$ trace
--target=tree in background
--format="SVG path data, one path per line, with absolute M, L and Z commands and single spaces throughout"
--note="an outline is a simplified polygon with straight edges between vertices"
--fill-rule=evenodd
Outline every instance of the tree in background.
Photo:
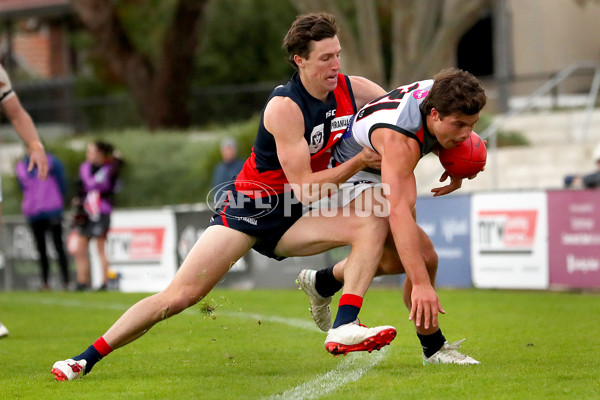
M 103 65 L 113 80 L 124 83 L 130 91 L 142 118 L 150 129 L 163 128 L 183 128 L 189 126 L 190 119 L 189 108 L 190 86 L 194 55 L 199 41 L 199 34 L 204 22 L 205 9 L 210 0 L 138 0 L 127 2 L 118 2 L 102 0 L 72 0 L 72 6 L 83 25 L 93 38 L 93 49 L 90 55 Z
M 338 23 L 339 35 L 343 50 L 342 62 L 344 73 L 364 76 L 380 84 L 385 88 L 392 88 L 404 83 L 432 76 L 442 68 L 455 65 L 455 58 L 459 40 L 493 5 L 493 0 L 355 0 L 355 2 L 334 0 L 289 0 L 301 12 L 326 11 L 335 15 Z
M 210 3 L 207 9 L 206 28 L 203 33 L 196 55 L 194 86 L 235 85 L 262 82 L 279 82 L 288 80 L 293 70 L 286 60 L 287 54 L 282 48 L 283 37 L 298 13 L 289 1 L 257 0 L 218 0 Z
M 340 30 L 339 35 L 343 48 L 343 73 L 366 76 L 388 89 L 401 83 L 432 76 L 441 68 L 454 64 L 459 40 L 493 4 L 492 0 L 318 0 L 292 0 L 285 2 L 262 0 L 133 0 L 125 2 L 98 0 L 72 0 L 73 7 L 92 40 L 90 55 L 96 62 L 96 73 L 106 81 L 125 85 L 137 105 L 141 118 L 149 128 L 187 128 L 190 124 L 190 99 L 192 86 L 209 86 L 286 80 L 291 71 L 285 60 L 285 54 L 281 47 L 282 38 L 297 13 L 325 11 L 335 14 Z

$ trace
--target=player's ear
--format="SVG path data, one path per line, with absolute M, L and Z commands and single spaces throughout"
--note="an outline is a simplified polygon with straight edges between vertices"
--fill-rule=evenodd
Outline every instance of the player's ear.
M 438 111 L 434 108 L 432 108 L 430 112 L 430 114 L 433 120 L 436 121 L 440 119 L 440 115 Z
M 297 55 L 294 55 L 293 60 L 294 58 L 294 61 L 298 67 L 299 68 L 301 68 L 303 66 L 303 62 L 304 60 L 301 56 Z

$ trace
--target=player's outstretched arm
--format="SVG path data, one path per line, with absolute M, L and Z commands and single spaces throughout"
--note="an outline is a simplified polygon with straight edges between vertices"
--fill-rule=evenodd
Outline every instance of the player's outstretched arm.
M 412 283 L 410 319 L 415 321 L 416 326 L 422 326 L 426 329 L 438 326 L 438 313 L 445 313 L 432 285 L 421 253 L 419 249 L 418 230 L 414 217 L 413 210 L 416 203 L 416 182 L 413 171 L 419 159 L 420 151 L 417 142 L 393 131 L 385 129 L 378 129 L 373 133 L 372 138 L 375 147 L 382 156 L 382 182 L 389 187 L 388 199 L 390 207 L 390 225 L 398 254 L 408 277 Z
M 28 147 L 30 154 L 30 162 L 28 166 L 28 171 L 32 170 L 34 166 L 38 168 L 38 177 L 42 179 L 47 178 L 48 170 L 47 158 L 42 144 L 40 140 L 31 117 L 21 105 L 16 95 L 5 100 L 2 104 L 7 117 L 11 122 L 15 130 L 22 140 Z

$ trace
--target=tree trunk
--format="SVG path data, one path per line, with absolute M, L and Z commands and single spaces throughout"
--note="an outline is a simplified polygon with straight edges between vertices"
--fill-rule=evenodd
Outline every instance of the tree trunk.
M 190 122 L 189 106 L 191 73 L 194 53 L 198 43 L 198 34 L 204 19 L 204 9 L 209 0 L 179 0 L 170 26 L 164 39 L 162 53 L 155 68 L 147 57 L 134 47 L 118 16 L 113 2 L 104 0 L 73 0 L 72 5 L 83 24 L 95 40 L 94 54 L 105 62 L 109 72 L 128 86 L 142 118 L 150 129 L 165 128 L 180 128 L 189 126 Z
M 392 14 L 390 52 L 392 56 L 390 71 L 386 74 L 383 59 L 383 52 L 377 15 L 377 0 L 356 0 L 353 11 L 358 25 L 358 31 L 353 31 L 347 17 L 337 8 L 335 0 L 291 0 L 298 10 L 304 13 L 324 10 L 335 15 L 339 29 L 338 35 L 342 44 L 343 72 L 367 77 L 389 90 L 399 85 L 422 79 L 430 78 L 442 68 L 455 65 L 455 55 L 459 40 L 477 21 L 482 12 L 490 8 L 494 0 L 391 0 L 389 8 Z M 389 80 L 384 79 L 389 75 Z
M 205 9 L 208 0 L 179 0 L 173 19 L 164 39 L 162 54 L 155 72 L 149 115 L 147 121 L 151 129 L 162 127 L 184 128 L 190 125 L 190 112 L 191 76 L 193 68 L 193 59 L 199 40 L 199 32 L 204 21 Z

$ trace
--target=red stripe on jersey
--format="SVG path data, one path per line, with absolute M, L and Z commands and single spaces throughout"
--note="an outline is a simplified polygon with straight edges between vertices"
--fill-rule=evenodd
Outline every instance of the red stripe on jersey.
M 280 194 L 286 191 L 286 185 L 288 181 L 283 170 L 281 169 L 259 172 L 256 163 L 256 156 L 253 149 L 251 156 L 247 159 L 241 171 L 237 176 L 235 186 L 237 191 L 241 192 L 251 198 L 263 197 L 269 195 Z M 338 74 L 338 83 L 333 92 L 336 99 L 336 112 L 334 118 L 350 117 L 357 111 L 354 106 L 353 97 L 350 92 L 346 78 L 343 74 Z M 311 168 L 313 172 L 321 171 L 327 168 L 331 155 L 331 147 L 339 140 L 345 130 L 345 126 L 332 131 L 327 143 L 316 153 L 311 156 Z
M 425 142 L 424 130 L 422 126 L 416 133 L 417 138 L 421 145 Z

